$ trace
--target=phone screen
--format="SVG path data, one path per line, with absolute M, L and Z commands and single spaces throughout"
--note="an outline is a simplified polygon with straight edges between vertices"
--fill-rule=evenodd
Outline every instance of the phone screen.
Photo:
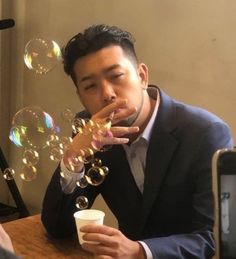
M 219 192 L 218 192 L 220 220 L 220 259 L 236 259 L 236 151 L 230 151 L 221 154 L 218 159 L 217 168 L 218 166 L 218 187 Z

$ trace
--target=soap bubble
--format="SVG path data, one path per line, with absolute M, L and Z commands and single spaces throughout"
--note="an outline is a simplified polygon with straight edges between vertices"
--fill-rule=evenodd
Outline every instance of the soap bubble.
M 6 168 L 3 173 L 3 176 L 5 180 L 13 180 L 14 178 L 15 173 L 14 169 L 10 168 Z
M 25 165 L 36 165 L 38 163 L 39 159 L 39 155 L 37 151 L 35 150 L 30 149 L 26 149 L 23 154 L 23 156 L 22 160 Z
M 60 138 L 59 142 L 60 142 L 59 144 L 60 148 L 64 150 L 64 151 L 68 149 L 69 149 L 70 146 L 72 142 L 73 141 L 71 137 L 68 137 L 64 136 Z
M 87 122 L 88 124 L 89 120 L 90 119 L 74 118 L 72 122 L 72 127 L 73 133 L 78 134 L 76 133 L 87 134 L 86 131 L 85 133 L 83 129 L 85 126 Z
M 37 170 L 34 166 L 26 165 L 22 167 L 20 175 L 21 179 L 25 181 L 29 182 L 33 180 L 37 177 Z
M 67 108 L 63 110 L 61 114 L 62 119 L 67 122 L 71 123 L 73 120 L 75 116 L 75 113 L 69 108 Z
M 62 159 L 64 152 L 60 147 L 53 147 L 50 151 L 50 159 L 55 162 L 58 162 Z
M 83 177 L 77 181 L 76 184 L 78 187 L 82 188 L 86 188 L 88 186 L 88 182 L 86 178 L 87 177 Z
M 75 172 L 77 171 L 77 168 L 81 163 L 78 156 L 71 155 L 68 159 L 68 164 L 67 166 L 70 171 Z
M 102 166 L 102 162 L 101 159 L 97 158 L 94 158 L 94 159 L 91 164 L 93 168 L 94 167 L 101 167 Z
M 89 184 L 93 185 L 94 186 L 100 185 L 104 180 L 105 179 L 105 175 L 103 169 L 102 169 L 99 167 L 92 167 L 86 172 L 85 176 Z
M 26 107 L 18 111 L 14 116 L 12 120 L 12 126 L 9 137 L 12 142 L 18 147 L 23 147 L 27 149 L 38 149 L 47 147 L 47 142 L 56 131 L 58 131 L 58 127 L 55 124 L 52 117 L 47 113 L 40 108 L 41 107 L 33 106 L 31 107 Z
M 105 176 L 109 173 L 109 168 L 105 166 L 102 166 L 101 169 L 102 169 Z
M 76 198 L 76 200 L 75 204 L 78 209 L 86 209 L 88 207 L 89 203 L 87 197 L 83 196 L 80 196 Z
M 52 148 L 58 146 L 59 146 L 60 142 L 60 140 L 59 136 L 53 133 L 53 134 L 49 136 L 47 142 L 46 141 L 47 146 Z
M 62 56 L 60 47 L 59 46 L 56 42 L 52 40 L 48 40 L 39 38 L 36 38 L 31 40 L 26 44 L 24 54 L 24 61 L 26 66 L 31 70 L 37 73 L 41 74 L 45 74 L 54 68 L 58 63 L 61 59 Z
M 84 148 L 86 149 L 82 149 L 80 150 L 81 154 L 82 155 L 78 156 L 79 161 L 82 163 L 87 164 L 92 162 L 94 158 L 94 151 L 90 148 Z

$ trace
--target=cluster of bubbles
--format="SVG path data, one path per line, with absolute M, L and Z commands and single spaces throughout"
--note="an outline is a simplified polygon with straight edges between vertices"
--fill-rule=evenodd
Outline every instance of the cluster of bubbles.
M 102 165 L 102 161 L 94 156 L 94 150 L 106 151 L 106 149 L 101 149 L 97 147 L 92 145 L 93 148 L 89 148 L 81 150 L 81 154 L 75 157 L 71 157 L 70 162 L 70 170 L 73 171 L 75 170 L 77 163 L 81 162 L 85 164 L 91 164 L 91 168 L 75 183 L 80 188 L 84 189 L 89 185 L 97 186 L 101 184 L 104 180 L 106 176 L 109 172 L 109 168 Z M 62 116 L 65 121 L 69 122 L 72 126 L 72 131 L 76 134 L 90 134 L 94 131 L 110 128 L 112 123 L 110 121 L 104 124 L 99 124 L 95 123 L 91 120 L 76 118 L 74 113 L 68 108 L 63 111 Z M 89 204 L 88 198 L 84 196 L 80 196 L 76 198 L 75 204 L 78 209 L 86 209 Z M 61 176 L 64 177 L 64 172 L 61 172 Z
M 34 180 L 37 176 L 37 165 L 40 159 L 40 152 L 45 149 L 49 149 L 49 159 L 55 162 L 59 162 L 62 158 L 65 152 L 69 147 L 72 142 L 72 137 L 60 136 L 60 129 L 50 114 L 44 111 L 41 107 L 35 106 L 28 106 L 18 111 L 13 117 L 9 134 L 9 138 L 15 146 L 23 150 L 22 161 L 22 166 L 19 174 L 21 179 L 28 182 Z M 78 163 L 82 162 L 86 164 L 91 163 L 91 167 L 75 184 L 80 188 L 86 188 L 89 184 L 95 186 L 101 185 L 109 171 L 108 167 L 102 165 L 102 161 L 94 156 L 94 151 L 91 147 L 87 149 L 81 150 L 81 154 L 76 157 L 71 157 L 70 170 L 73 171 Z M 87 120 L 76 118 L 74 113 L 67 107 L 61 114 L 62 115 L 62 119 L 70 123 L 72 130 L 75 134 L 92 134 L 93 130 L 98 130 L 105 127 L 110 127 L 112 123 L 100 124 L 93 123 L 91 120 Z M 89 202 L 85 196 L 79 196 L 76 200 L 76 207 L 80 209 L 87 209 Z M 15 172 L 14 168 L 6 168 L 3 173 L 3 177 L 7 180 L 14 180 Z M 64 172 L 60 172 L 61 176 L 64 177 Z
M 73 140 L 68 137 L 63 137 L 60 139 L 57 134 L 60 129 L 55 124 L 53 118 L 39 107 L 25 107 L 17 112 L 13 117 L 9 137 L 12 142 L 18 147 L 24 149 L 22 161 L 23 165 L 21 169 L 20 177 L 26 181 L 31 181 L 36 178 L 37 174 L 36 164 L 39 162 L 39 150 L 49 146 L 50 148 L 50 159 L 54 161 L 59 161 L 63 155 L 63 149 Z M 24 63 L 29 70 L 41 75 L 45 74 L 52 70 L 62 59 L 61 49 L 57 43 L 53 40 L 45 39 L 37 37 L 27 42 L 24 51 Z M 3 173 L 3 177 L 7 180 L 12 180 L 15 175 L 15 170 L 12 168 L 6 168 Z
M 58 126 L 55 123 L 52 117 L 40 107 L 36 106 L 28 106 L 30 107 L 25 107 L 17 112 L 13 117 L 10 130 L 9 137 L 12 142 L 19 148 L 23 149 L 22 163 L 22 167 L 20 171 L 20 176 L 22 180 L 27 181 L 31 181 L 35 179 L 37 175 L 37 171 L 36 166 L 39 161 L 39 151 L 51 145 L 51 143 L 56 137 L 60 130 Z M 14 170 L 10 168 L 6 168 L 3 173 L 4 179 L 9 180 L 13 178 L 15 174 Z
M 64 136 L 60 136 L 60 128 L 56 124 L 54 120 L 50 114 L 44 111 L 41 107 L 35 106 L 28 106 L 20 110 L 14 115 L 12 119 L 11 126 L 9 134 L 9 138 L 15 146 L 22 149 L 22 167 L 20 171 L 20 176 L 23 180 L 27 181 L 31 181 L 35 179 L 37 175 L 37 170 L 36 166 L 39 161 L 40 157 L 40 151 L 47 148 L 49 149 L 49 158 L 55 162 L 59 162 L 62 158 L 66 149 L 67 149 L 72 141 L 71 137 Z M 15 173 L 14 169 L 10 168 L 6 168 L 3 173 L 3 177 L 7 180 L 10 180 L 14 178 Z
M 23 149 L 22 164 L 20 171 L 20 176 L 22 180 L 29 182 L 33 180 L 37 177 L 37 165 L 40 159 L 40 151 L 49 147 L 49 158 L 55 162 L 59 162 L 72 142 L 72 137 L 60 136 L 60 129 L 55 123 L 52 117 L 40 107 L 36 106 L 29 106 L 18 111 L 14 116 L 12 120 L 9 137 L 16 147 Z M 52 70 L 62 59 L 61 49 L 55 41 L 40 38 L 36 38 L 31 40 L 26 44 L 24 52 L 24 63 L 28 69 L 38 74 L 43 75 Z M 94 150 L 106 151 L 96 146 L 92 148 L 81 150 L 81 155 L 76 157 L 72 157 L 70 161 L 70 170 L 74 171 L 78 162 L 91 163 L 91 167 L 76 184 L 80 188 L 86 188 L 89 184 L 95 186 L 101 185 L 109 171 L 107 167 L 102 165 L 102 161 L 94 156 Z M 76 134 L 91 134 L 94 130 L 98 130 L 104 127 L 111 127 L 111 121 L 103 125 L 97 124 L 90 120 L 76 118 L 71 109 L 67 108 L 61 114 L 63 119 L 71 124 L 73 133 Z M 76 200 L 75 204 L 78 209 L 87 209 L 89 202 L 86 196 L 79 196 Z M 3 177 L 7 180 L 13 180 L 15 176 L 15 170 L 12 168 L 6 168 L 3 173 Z M 64 172 L 61 172 L 61 176 L 64 177 Z
M 105 177 L 109 172 L 109 171 L 108 167 L 104 166 L 102 166 L 102 162 L 101 159 L 98 159 L 96 157 L 92 163 L 92 166 L 84 175 L 81 179 L 76 182 L 77 186 L 81 188 L 85 188 L 89 185 L 88 184 L 95 186 L 97 186 L 99 185 L 104 181 Z M 88 207 L 89 203 L 88 198 L 84 196 L 80 196 L 76 198 L 75 204 L 77 208 L 81 209 L 85 209 Z

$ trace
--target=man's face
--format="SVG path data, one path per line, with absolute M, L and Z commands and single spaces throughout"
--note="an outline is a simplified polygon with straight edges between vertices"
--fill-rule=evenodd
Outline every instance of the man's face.
M 74 70 L 76 78 L 77 92 L 82 103 L 91 115 L 93 115 L 112 102 L 121 99 L 127 99 L 128 107 L 136 107 L 138 111 L 142 105 L 143 93 L 143 89 L 146 89 L 147 85 L 147 67 L 143 64 L 137 65 L 132 63 L 129 57 L 125 54 L 120 46 L 113 45 L 104 48 L 88 55 L 77 60 L 74 66 Z M 135 117 L 135 114 L 131 116 Z M 128 118 L 132 120 L 132 118 Z

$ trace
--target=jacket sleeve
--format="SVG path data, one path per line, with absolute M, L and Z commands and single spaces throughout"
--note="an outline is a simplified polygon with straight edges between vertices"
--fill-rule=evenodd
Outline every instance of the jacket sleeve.
M 60 179 L 60 166 L 58 166 L 54 173 L 46 191 L 43 202 L 41 217 L 42 222 L 48 233 L 52 236 L 58 238 L 69 236 L 76 233 L 76 227 L 74 219 L 73 214 L 78 210 L 76 206 L 76 198 L 82 195 L 88 198 L 89 203 L 88 207 L 91 207 L 95 199 L 98 194 L 96 188 L 92 187 L 87 187 L 83 189 L 77 187 L 71 194 L 65 194 L 62 190 Z

